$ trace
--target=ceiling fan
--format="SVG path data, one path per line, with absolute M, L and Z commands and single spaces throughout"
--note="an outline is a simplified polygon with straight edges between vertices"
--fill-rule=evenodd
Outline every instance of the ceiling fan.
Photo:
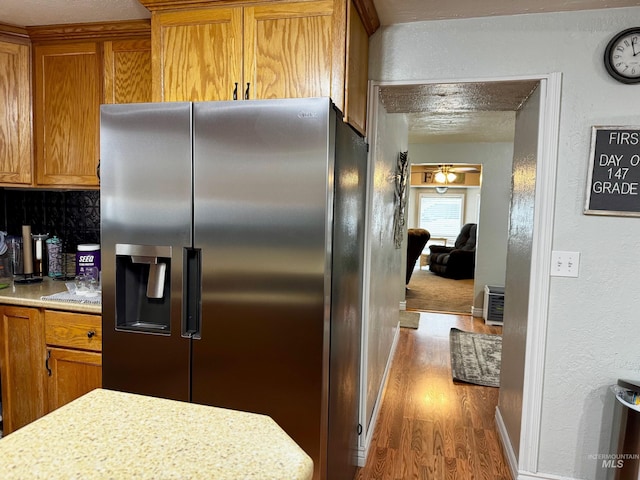
M 436 172 L 445 169 L 449 172 L 456 173 L 481 173 L 481 165 L 475 164 L 414 164 L 414 166 L 418 166 L 423 167 L 422 170 Z

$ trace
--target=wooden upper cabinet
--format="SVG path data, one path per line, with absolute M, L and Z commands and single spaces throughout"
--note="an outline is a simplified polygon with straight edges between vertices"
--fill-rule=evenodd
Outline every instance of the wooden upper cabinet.
M 2 108 L 0 110 L 0 183 L 30 185 L 32 180 L 31 102 L 30 75 L 30 50 L 28 45 L 0 41 L 0 91 Z
M 104 103 L 131 103 L 151 101 L 151 56 L 150 23 L 147 19 L 115 22 L 34 26 L 25 28 L 33 46 L 33 108 L 35 148 L 34 186 L 50 188 L 98 188 L 99 137 L 100 105 Z
M 152 12 L 153 98 L 157 101 L 174 101 L 288 98 L 330 96 L 335 105 L 345 114 L 345 119 L 363 134 L 366 126 L 367 91 L 368 38 L 380 26 L 373 0 L 299 0 L 295 1 L 211 0 L 138 0 Z
M 345 121 L 350 124 L 361 133 L 365 135 L 366 129 L 368 78 L 368 51 L 369 37 L 361 18 L 358 14 L 352 1 L 349 1 L 347 19 L 347 40 L 345 92 L 345 106 L 344 111 Z
M 336 92 L 332 92 L 332 79 L 334 52 L 334 0 L 321 0 L 309 2 L 264 4 L 264 5 L 244 7 L 244 50 L 245 80 L 243 85 L 245 93 L 249 82 L 248 97 L 252 99 L 314 97 L 331 95 L 336 103 Z
M 267 2 L 209 7 L 190 10 L 160 10 L 152 14 L 154 101 L 191 101 L 310 97 L 331 95 L 335 103 L 342 106 L 344 81 L 344 37 L 335 31 L 344 31 L 345 15 L 336 15 L 345 0 L 315 0 L 295 2 Z
M 99 153 L 99 108 L 102 98 L 102 61 L 98 43 L 93 42 L 35 46 L 34 52 L 35 76 L 36 161 L 37 184 L 51 186 L 98 186 L 98 179 L 96 175 Z
M 153 97 L 155 101 L 185 101 L 232 100 L 237 83 L 239 93 L 242 86 L 242 8 L 208 8 L 195 10 L 172 12 L 160 12 L 153 15 L 152 22 L 153 66 Z
M 152 101 L 151 62 L 151 39 L 141 40 L 114 40 L 104 42 L 104 103 L 108 104 L 119 103 L 143 103 Z

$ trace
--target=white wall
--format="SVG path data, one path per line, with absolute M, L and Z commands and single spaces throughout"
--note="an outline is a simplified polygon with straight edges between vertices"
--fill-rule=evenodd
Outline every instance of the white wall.
M 383 106 L 379 103 L 375 143 L 371 145 L 370 184 L 368 243 L 370 251 L 370 284 L 368 298 L 368 315 L 366 327 L 365 349 L 366 387 L 364 411 L 365 415 L 365 435 L 369 433 L 369 425 L 378 395 L 382 387 L 384 373 L 398 325 L 400 296 L 397 286 L 401 285 L 404 292 L 404 271 L 401 254 L 406 248 L 396 249 L 393 240 L 393 229 L 396 161 L 399 152 L 407 151 L 408 135 L 408 126 L 405 114 L 385 114 Z
M 538 471 L 572 478 L 591 479 L 596 477 L 596 454 L 602 453 L 608 432 L 609 415 L 605 407 L 606 388 L 620 378 L 640 379 L 640 357 L 638 353 L 640 296 L 636 286 L 640 279 L 640 257 L 637 240 L 640 234 L 640 219 L 608 216 L 587 216 L 583 214 L 590 144 L 590 127 L 594 125 L 639 125 L 640 119 L 637 108 L 638 87 L 620 84 L 609 77 L 602 64 L 603 51 L 610 38 L 620 30 L 637 25 L 640 14 L 640 7 L 414 23 L 381 28 L 371 39 L 370 77 L 375 80 L 429 80 L 446 81 L 562 72 L 563 78 L 554 223 L 546 227 L 553 229 L 553 249 L 582 252 L 579 278 L 551 278 L 550 295 Z M 533 258 L 533 262 L 549 262 L 549 258 Z
M 481 312 L 484 301 L 484 285 L 493 285 L 504 286 L 505 282 L 509 206 L 511 185 L 511 171 L 513 156 L 513 144 L 505 142 L 487 143 L 430 144 L 410 144 L 409 153 L 414 162 L 424 162 L 428 159 L 460 159 L 463 163 L 482 164 L 482 183 L 480 189 L 463 189 L 467 197 L 465 201 L 465 223 L 476 222 L 477 202 L 477 193 L 481 194 L 480 211 L 480 220 L 478 224 L 478 236 L 473 307 Z M 453 192 L 458 190 L 453 188 L 449 190 Z

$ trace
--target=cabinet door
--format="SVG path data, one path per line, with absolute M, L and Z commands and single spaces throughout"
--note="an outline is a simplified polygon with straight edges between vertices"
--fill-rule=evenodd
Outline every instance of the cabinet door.
M 17 307 L 0 307 L 0 373 L 2 393 L 2 400 L 4 433 L 10 433 L 44 415 L 44 381 L 45 369 L 44 328 L 42 318 L 38 309 Z
M 37 184 L 51 186 L 99 186 L 96 171 L 99 154 L 99 108 L 101 101 L 102 65 L 97 42 L 71 44 L 36 46 L 34 56 L 36 81 L 35 86 L 36 162 Z
M 338 89 L 332 88 L 334 74 L 344 70 L 344 45 L 342 49 L 341 68 L 334 68 L 334 24 L 334 0 L 320 0 L 311 2 L 279 3 L 267 4 L 245 8 L 244 22 L 245 84 L 250 83 L 249 98 L 253 99 L 278 98 L 293 98 L 327 96 L 342 99 L 343 81 Z
M 242 7 L 234 8 L 213 8 L 174 12 L 166 12 L 154 13 L 152 19 L 153 79 L 153 97 L 155 101 L 194 101 L 231 100 L 237 83 L 239 92 L 242 84 Z
M 108 41 L 104 43 L 104 103 L 142 103 L 151 101 L 151 40 L 119 40 L 117 41 Z
M 4 42 L 0 42 L 0 93 L 2 108 L 0 112 L 0 183 L 20 184 L 29 185 L 32 181 L 31 114 L 30 105 L 29 46 Z
M 368 90 L 368 44 L 369 38 L 362 21 L 355 8 L 352 1 L 349 0 L 347 20 L 347 42 L 345 92 L 345 99 L 344 120 L 364 135 L 366 131 L 367 96 Z
M 49 348 L 47 352 L 50 373 L 48 386 L 49 412 L 93 390 L 102 386 L 102 353 L 67 349 Z

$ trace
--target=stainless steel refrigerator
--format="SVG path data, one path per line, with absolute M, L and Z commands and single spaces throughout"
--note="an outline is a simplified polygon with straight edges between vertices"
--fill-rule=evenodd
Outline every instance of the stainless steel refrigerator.
M 357 444 L 365 199 L 366 147 L 364 139 L 343 122 L 328 98 L 222 102 L 103 105 L 101 109 L 101 190 L 103 313 L 103 387 L 107 388 L 265 414 L 271 416 L 314 460 L 314 479 L 353 479 Z

